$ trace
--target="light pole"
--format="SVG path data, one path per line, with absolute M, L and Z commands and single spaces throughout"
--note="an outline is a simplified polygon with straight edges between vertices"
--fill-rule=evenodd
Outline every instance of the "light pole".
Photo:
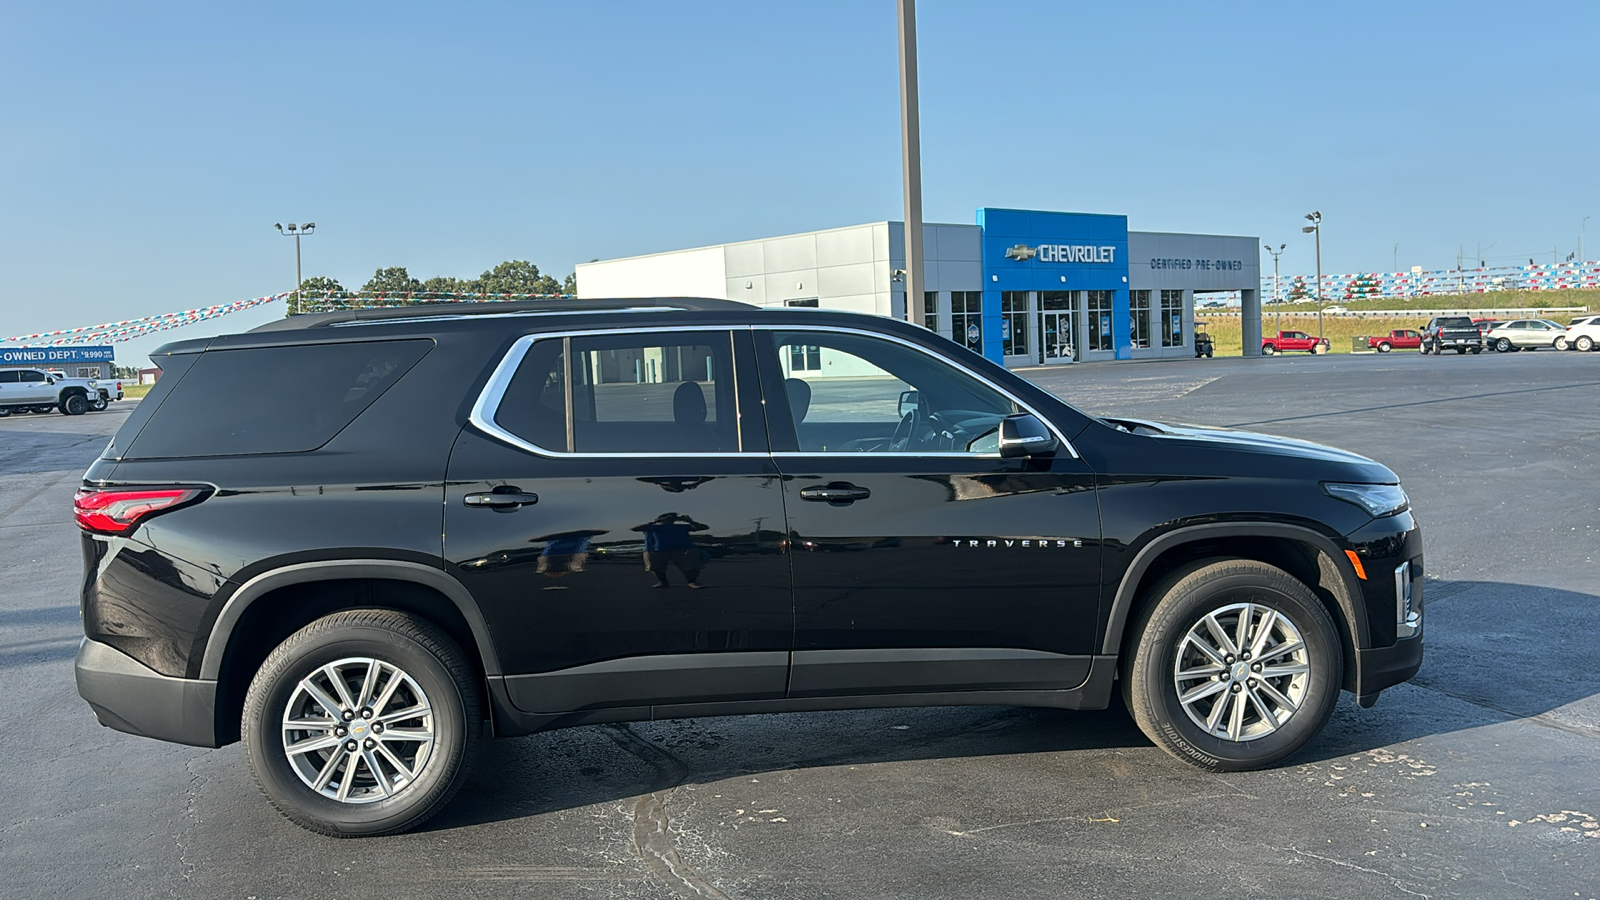
M 1586 235 L 1586 224 L 1590 216 L 1584 216 L 1580 226 L 1581 229 L 1578 247 L 1579 253 L 1579 260 L 1580 266 L 1585 260 L 1583 253 L 1583 246 Z
M 286 226 L 280 223 L 275 223 L 275 227 L 283 236 L 291 236 L 295 239 L 296 257 L 296 286 L 294 307 L 290 315 L 298 314 L 303 310 L 300 288 L 302 280 L 300 237 L 314 233 L 316 226 L 314 222 L 308 222 L 303 225 L 291 223 Z
M 903 166 L 903 187 L 906 219 L 904 240 L 906 267 L 905 290 L 906 320 L 937 331 L 937 321 L 926 321 L 923 292 L 924 285 L 919 111 L 918 107 L 916 33 L 914 0 L 898 0 L 898 10 Z
M 1275 250 L 1269 245 L 1263 245 L 1262 249 L 1271 254 L 1274 260 L 1274 284 L 1273 305 L 1279 307 L 1275 315 L 1276 330 L 1281 331 L 1281 289 L 1279 279 L 1279 258 L 1286 248 L 1286 244 L 1282 244 Z
M 1314 233 L 1316 242 L 1316 290 L 1318 313 L 1318 337 L 1320 341 L 1323 337 L 1323 300 L 1321 279 L 1322 277 L 1320 261 L 1320 223 L 1322 219 L 1320 211 L 1315 211 L 1304 216 L 1313 224 L 1302 228 L 1302 233 Z

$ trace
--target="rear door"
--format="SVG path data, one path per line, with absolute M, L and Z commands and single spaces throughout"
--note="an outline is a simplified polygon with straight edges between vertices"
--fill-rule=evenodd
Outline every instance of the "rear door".
M 491 629 L 513 703 L 527 712 L 540 713 L 784 696 L 793 625 L 781 482 L 769 456 L 759 399 L 740 384 L 754 383 L 749 331 L 713 328 L 594 332 L 525 337 L 505 357 L 451 454 L 444 517 L 446 567 L 473 592 Z
M 1099 600 L 1100 524 L 1093 472 L 1065 446 L 1053 459 L 1001 459 L 995 431 L 1002 417 L 1023 410 L 1015 400 L 972 373 L 909 342 L 863 332 L 796 328 L 756 331 L 774 457 L 783 473 L 795 586 L 796 634 L 790 696 L 1069 689 L 1085 681 L 1093 652 Z

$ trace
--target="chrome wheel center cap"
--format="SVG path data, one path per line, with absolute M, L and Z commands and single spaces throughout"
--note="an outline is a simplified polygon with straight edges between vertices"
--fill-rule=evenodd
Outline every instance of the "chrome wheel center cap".
M 359 718 L 351 722 L 349 727 L 349 731 L 352 737 L 359 738 L 365 737 L 368 733 L 370 729 L 370 722 Z
M 1240 682 L 1246 681 L 1250 674 L 1250 667 L 1248 663 L 1242 661 L 1234 664 L 1231 668 L 1229 673 L 1231 681 Z

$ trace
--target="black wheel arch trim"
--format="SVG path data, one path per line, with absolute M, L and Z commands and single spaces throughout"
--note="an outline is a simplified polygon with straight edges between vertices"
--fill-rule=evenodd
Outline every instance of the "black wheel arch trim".
M 1287 523 L 1250 522 L 1246 523 L 1214 523 L 1182 527 L 1155 537 L 1139 550 L 1123 575 L 1116 591 L 1108 618 L 1101 652 L 1107 655 L 1119 655 L 1127 622 L 1136 598 L 1136 592 L 1148 568 L 1162 553 L 1187 543 L 1214 538 L 1243 537 L 1283 538 L 1310 544 L 1328 556 L 1343 582 L 1344 595 L 1335 597 L 1350 626 L 1357 651 L 1369 645 L 1368 626 L 1360 585 L 1345 555 L 1327 536 L 1308 528 Z
M 288 565 L 257 574 L 234 590 L 218 614 L 210 632 L 202 659 L 199 678 L 215 680 L 219 678 L 228 645 L 236 626 L 252 603 L 271 591 L 291 585 L 339 579 L 378 579 L 410 582 L 434 589 L 451 601 L 469 625 L 486 677 L 502 674 L 487 625 L 469 591 L 454 578 L 440 569 L 414 562 L 378 559 L 350 559 L 313 561 Z

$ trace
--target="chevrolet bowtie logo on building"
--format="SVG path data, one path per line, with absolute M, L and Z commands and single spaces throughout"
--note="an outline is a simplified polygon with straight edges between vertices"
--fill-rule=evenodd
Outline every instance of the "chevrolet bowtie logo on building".
M 1036 256 L 1038 251 L 1034 248 L 1021 244 L 1019 244 L 1007 249 L 1004 253 L 1005 258 L 1021 261 L 1026 261 Z

